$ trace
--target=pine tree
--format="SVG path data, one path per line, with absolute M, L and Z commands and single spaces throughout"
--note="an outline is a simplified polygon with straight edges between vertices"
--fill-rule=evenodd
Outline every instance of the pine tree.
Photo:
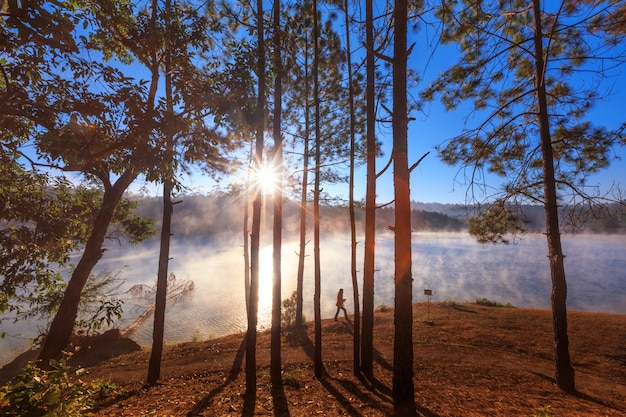
M 615 48 L 623 36 L 612 33 L 617 3 L 591 2 L 531 2 L 511 0 L 497 3 L 480 1 L 467 5 L 445 1 L 437 13 L 444 23 L 442 41 L 459 43 L 461 50 L 460 62 L 446 71 L 422 96 L 429 99 L 439 92 L 447 108 L 454 108 L 464 100 L 473 100 L 475 112 L 483 120 L 475 129 L 468 129 L 439 150 L 443 160 L 451 164 L 471 166 L 476 170 L 485 169 L 506 179 L 501 190 L 473 224 L 474 233 L 482 241 L 501 241 L 508 225 L 520 229 L 521 213 L 515 210 L 524 202 L 540 203 L 545 207 L 546 228 L 552 285 L 552 302 L 556 382 L 564 392 L 575 392 L 574 372 L 569 355 L 566 300 L 567 292 L 564 259 L 560 237 L 561 227 L 558 210 L 564 204 L 579 207 L 605 201 L 605 197 L 586 187 L 585 178 L 610 163 L 612 146 L 622 139 L 619 132 L 595 127 L 583 117 L 599 97 L 597 85 L 601 85 L 603 78 L 617 75 L 616 67 L 624 58 L 623 48 Z

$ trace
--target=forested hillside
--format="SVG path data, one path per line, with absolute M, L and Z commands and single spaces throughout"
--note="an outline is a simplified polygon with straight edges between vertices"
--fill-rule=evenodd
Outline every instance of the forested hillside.
M 226 235 L 238 236 L 243 231 L 243 199 L 223 193 L 215 193 L 208 195 L 186 195 L 176 198 L 180 203 L 175 206 L 173 222 L 174 234 L 189 236 Z M 477 214 L 477 208 L 460 204 L 448 204 L 412 202 L 412 228 L 414 232 L 426 231 L 433 232 L 462 232 L 468 230 L 468 219 Z M 321 206 L 321 230 L 326 233 L 337 232 L 350 232 L 348 207 L 334 205 L 330 206 Z M 607 233 L 626 233 L 626 217 L 617 217 L 598 219 L 588 218 L 585 222 L 575 229 L 571 227 L 566 232 Z M 138 202 L 138 214 L 152 218 L 158 230 L 163 202 L 157 197 L 135 197 Z M 525 216 L 524 223 L 528 232 L 540 232 L 545 229 L 545 214 L 542 207 L 527 205 L 523 210 Z M 286 199 L 283 210 L 285 232 L 289 234 L 297 234 L 299 230 L 299 207 L 297 202 Z M 393 225 L 394 206 L 388 206 L 377 209 L 376 229 L 383 232 Z M 357 229 L 363 231 L 364 211 L 360 208 L 356 213 Z M 271 226 L 272 210 L 264 210 L 264 223 Z M 272 207 L 272 201 L 269 196 L 264 203 L 266 207 Z

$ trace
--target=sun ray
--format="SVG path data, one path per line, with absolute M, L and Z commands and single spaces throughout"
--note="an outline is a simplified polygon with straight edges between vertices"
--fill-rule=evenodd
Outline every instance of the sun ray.
M 252 173 L 252 177 L 257 186 L 261 191 L 262 194 L 268 195 L 272 195 L 279 178 L 279 172 L 271 165 L 264 162 L 258 169 L 253 169 Z

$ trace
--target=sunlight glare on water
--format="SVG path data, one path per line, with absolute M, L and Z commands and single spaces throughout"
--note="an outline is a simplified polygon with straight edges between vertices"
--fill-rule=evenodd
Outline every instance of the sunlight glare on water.
M 521 307 L 549 308 L 551 288 L 546 239 L 544 235 L 527 235 L 508 245 L 479 245 L 464 233 L 415 233 L 412 238 L 413 298 L 415 302 L 425 302 L 424 289 L 432 289 L 434 302 L 452 300 L 461 302 L 484 298 Z M 180 279 L 193 280 L 195 289 L 189 294 L 167 302 L 165 338 L 166 343 L 209 339 L 229 334 L 245 332 L 247 325 L 244 286 L 243 250 L 240 243 L 206 240 L 176 239 L 172 240 L 170 271 Z M 568 308 L 572 310 L 600 311 L 624 314 L 626 310 L 626 241 L 623 236 L 586 235 L 582 236 L 563 235 L 563 243 L 568 291 Z M 350 266 L 350 242 L 344 235 L 324 236 L 321 246 L 321 310 L 323 318 L 331 318 L 335 312 L 335 298 L 338 288 L 343 288 L 349 315 L 354 313 Z M 155 285 L 159 240 L 138 246 L 120 245 L 111 246 L 94 272 L 122 270 L 120 275 L 128 287 L 138 283 Z M 394 252 L 392 235 L 378 235 L 375 266 L 375 305 L 394 305 L 393 261 Z M 261 247 L 260 254 L 258 329 L 269 329 L 271 321 L 272 283 L 272 244 Z M 3 327 L 8 336 L 0 341 L 0 363 L 6 363 L 44 327 L 43 323 L 31 321 Z M 282 300 L 288 298 L 296 288 L 298 243 L 294 240 L 284 240 L 282 254 Z M 303 296 L 306 321 L 313 321 L 313 248 L 310 244 L 306 250 Z M 151 344 L 153 320 L 150 316 L 131 336 L 145 347 Z M 117 325 L 124 329 L 144 311 L 128 301 L 124 304 L 125 318 Z M 364 246 L 358 244 L 357 259 L 362 260 Z M 357 265 L 360 286 L 362 278 L 362 262 Z

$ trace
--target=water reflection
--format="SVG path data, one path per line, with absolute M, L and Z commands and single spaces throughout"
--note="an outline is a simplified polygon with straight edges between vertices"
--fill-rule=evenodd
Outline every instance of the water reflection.
M 546 242 L 544 235 L 531 235 L 508 245 L 479 245 L 464 234 L 417 234 L 413 235 L 413 297 L 415 301 L 425 301 L 424 288 L 433 290 L 433 301 L 455 300 L 462 301 L 485 298 L 522 307 L 550 308 L 550 281 Z M 194 281 L 196 290 L 182 298 L 168 303 L 165 337 L 167 343 L 205 339 L 245 331 L 247 325 L 245 303 L 242 247 L 237 244 L 173 239 L 169 270 L 180 278 Z M 626 313 L 626 239 L 622 236 L 567 236 L 563 237 L 568 285 L 568 308 L 573 309 Z M 333 317 L 335 296 L 338 288 L 344 288 L 349 312 L 353 312 L 350 267 L 350 242 L 343 236 L 325 237 L 321 246 L 322 317 Z M 111 247 L 99 265 L 98 270 L 117 271 L 124 266 L 122 276 L 129 286 L 136 284 L 154 285 L 158 258 L 158 241 L 136 247 Z M 375 305 L 385 304 L 393 307 L 393 241 L 391 235 L 378 237 L 376 249 Z M 269 328 L 271 321 L 272 272 L 272 246 L 263 246 L 260 252 L 259 299 L 259 329 Z M 282 268 L 282 299 L 288 298 L 296 288 L 297 259 L 298 245 L 294 240 L 283 243 Z M 28 338 L 37 334 L 38 323 L 31 322 L 5 328 L 9 334 L 22 333 L 26 339 L 8 338 L 0 341 L 0 364 L 9 361 L 18 349 L 28 344 Z M 307 256 L 305 266 L 304 313 L 308 321 L 313 319 L 313 256 Z M 151 317 L 132 334 L 134 339 L 147 346 L 151 343 L 152 321 Z M 128 326 L 142 312 L 127 305 L 127 313 L 120 327 Z M 362 259 L 363 244 L 358 245 L 358 258 Z M 307 252 L 312 255 L 312 245 L 307 245 Z M 361 278 L 361 260 L 357 266 Z

